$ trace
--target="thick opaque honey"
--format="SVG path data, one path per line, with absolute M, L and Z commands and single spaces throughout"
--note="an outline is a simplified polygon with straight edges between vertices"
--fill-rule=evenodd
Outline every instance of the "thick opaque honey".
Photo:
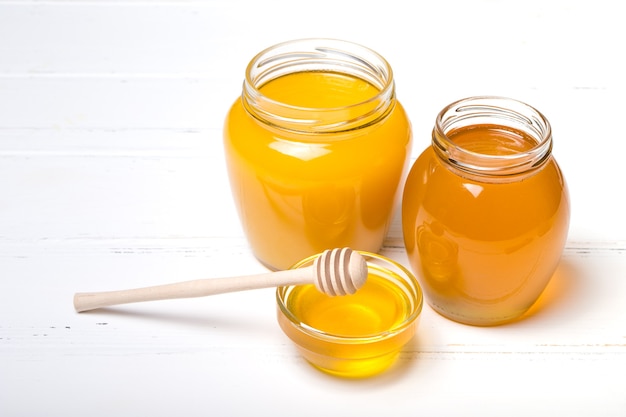
M 377 275 L 370 273 L 366 284 L 353 295 L 343 296 L 329 296 L 322 293 L 313 285 L 306 285 L 298 287 L 293 291 L 289 299 L 289 309 L 304 323 L 323 332 L 344 337 L 354 337 L 374 335 L 395 327 L 407 317 L 410 303 L 403 291 Z
M 256 257 L 272 269 L 286 269 L 300 259 L 333 247 L 347 247 L 374 252 L 380 249 L 399 196 L 399 189 L 408 166 L 411 142 L 410 125 L 402 106 L 396 101 L 390 76 L 378 86 L 374 77 L 335 70 L 335 57 L 331 53 L 322 69 L 314 65 L 306 70 L 288 60 L 286 66 L 296 66 L 276 77 L 271 70 L 268 76 L 258 75 L 257 85 L 247 79 L 242 98 L 234 103 L 225 121 L 224 139 L 225 151 L 233 195 L 245 233 Z M 299 62 L 307 60 L 298 55 Z M 317 53 L 312 56 L 320 60 Z
M 388 368 L 393 362 L 400 350 L 414 336 L 417 317 L 421 311 L 422 295 L 415 278 L 397 265 L 394 270 L 370 263 L 368 277 L 365 285 L 352 295 L 340 296 L 329 296 L 320 292 L 314 285 L 301 285 L 278 290 L 279 310 L 278 321 L 285 334 L 296 344 L 304 357 L 315 366 L 328 373 L 339 376 L 355 378 L 375 375 Z
M 532 155 L 542 144 L 526 131 L 512 126 L 488 123 L 480 124 L 467 123 L 446 131 L 443 145 L 438 136 L 433 138 L 441 148 L 430 147 L 421 154 L 413 166 L 406 183 L 403 202 L 403 231 L 410 262 L 419 278 L 428 301 L 432 307 L 443 315 L 460 322 L 478 325 L 500 324 L 520 317 L 540 296 L 556 269 L 566 240 L 569 218 L 569 201 L 564 178 L 548 147 L 547 152 L 533 164 L 524 159 L 524 155 Z M 507 158 L 517 158 L 517 162 L 529 162 L 529 168 L 508 172 Z M 463 165 L 470 159 L 474 160 L 475 166 Z M 453 158 L 455 151 L 460 151 L 458 160 Z

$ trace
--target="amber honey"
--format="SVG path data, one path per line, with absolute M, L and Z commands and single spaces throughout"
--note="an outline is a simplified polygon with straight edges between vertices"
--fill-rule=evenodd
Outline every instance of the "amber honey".
M 402 107 L 396 99 L 391 74 L 370 74 L 370 67 L 346 73 L 343 68 L 360 67 L 363 62 L 356 60 L 350 66 L 341 64 L 352 55 L 334 53 L 336 47 L 348 52 L 351 45 L 330 43 L 334 46 L 294 54 L 293 63 L 288 56 L 303 47 L 298 43 L 279 47 L 277 58 L 265 59 L 272 51 L 264 53 L 252 62 L 271 62 L 257 74 L 249 68 L 242 98 L 235 101 L 227 116 L 224 131 L 224 146 L 232 192 L 245 234 L 256 257 L 271 269 L 285 269 L 301 259 L 329 248 L 346 247 L 374 252 L 379 250 L 389 226 L 395 205 L 399 202 L 400 185 L 408 168 L 411 142 L 410 124 Z
M 536 137 L 536 133 L 513 124 L 465 123 L 458 127 L 452 126 L 444 132 L 434 131 L 435 146 L 427 148 L 415 162 L 406 184 L 403 203 L 403 231 L 410 262 L 419 278 L 430 305 L 444 316 L 467 324 L 486 325 L 506 323 L 523 315 L 540 296 L 556 269 L 566 240 L 569 220 L 569 199 L 564 178 L 544 139 Z M 526 166 L 518 169 L 512 168 L 509 159 Z M 544 154 L 537 155 L 542 146 Z M 464 164 L 471 159 L 472 165 Z
M 322 293 L 312 284 L 279 289 L 277 293 L 279 308 L 278 321 L 285 334 L 295 343 L 302 354 L 312 364 L 325 372 L 338 376 L 354 378 L 376 375 L 390 366 L 402 348 L 414 335 L 417 318 L 421 310 L 422 295 L 416 280 L 406 269 L 377 255 L 368 254 L 370 260 L 382 261 L 382 265 L 369 262 L 369 274 L 365 285 L 352 295 L 331 297 Z

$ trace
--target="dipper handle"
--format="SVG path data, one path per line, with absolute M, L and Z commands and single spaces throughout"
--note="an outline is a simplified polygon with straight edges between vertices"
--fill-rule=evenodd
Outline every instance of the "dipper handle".
M 317 258 L 312 266 L 254 275 L 248 275 L 235 277 L 202 279 L 142 288 L 102 292 L 80 292 L 75 294 L 73 300 L 75 311 L 81 312 L 109 306 L 130 303 L 170 299 L 199 297 L 224 293 L 280 286 L 307 284 L 315 284 L 319 290 L 333 296 L 338 295 L 352 294 L 363 285 L 367 277 L 367 265 L 362 256 L 348 248 L 328 250 Z

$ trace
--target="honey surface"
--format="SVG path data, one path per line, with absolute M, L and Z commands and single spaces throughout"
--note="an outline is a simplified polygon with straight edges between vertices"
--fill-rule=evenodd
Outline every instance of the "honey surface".
M 232 107 L 225 124 L 224 138 L 231 186 L 242 224 L 255 255 L 265 264 L 274 269 L 286 269 L 301 259 L 329 248 L 346 246 L 372 252 L 379 251 L 390 222 L 394 204 L 398 199 L 398 189 L 407 166 L 411 142 L 409 122 L 400 104 L 396 102 L 385 119 L 374 125 L 337 133 L 311 134 L 288 132 L 263 124 L 246 112 L 241 101 L 237 100 Z M 310 115 L 322 120 L 326 117 L 323 108 L 336 108 L 368 100 L 379 92 L 375 87 L 360 79 L 336 73 L 305 72 L 290 74 L 276 79 L 261 87 L 260 91 L 268 97 L 295 106 L 319 108 Z M 347 119 L 355 116 L 353 106 L 343 110 Z
M 354 294 L 345 296 L 329 296 L 322 293 L 313 285 L 299 286 L 291 294 L 289 300 L 289 308 L 302 323 L 328 334 L 347 337 L 363 337 L 376 334 L 394 328 L 404 320 L 408 314 L 408 306 L 410 302 L 404 292 L 380 277 L 370 274 L 365 285 Z
M 482 125 L 471 126 L 449 132 L 447 135 L 455 145 L 469 151 L 485 155 L 502 156 L 515 154 L 530 150 L 537 145 L 536 141 L 523 132 L 513 129 L 491 124 L 484 124 Z
M 303 72 L 292 74 L 275 79 L 264 85 L 259 90 L 269 98 L 292 106 L 323 109 L 351 106 L 372 98 L 380 92 L 371 84 L 359 78 L 337 73 L 317 72 Z
M 428 148 L 417 160 L 409 176 L 403 202 L 403 231 L 411 265 L 421 279 L 429 303 L 441 313 L 462 322 L 473 324 L 494 324 L 508 321 L 522 314 L 536 301 L 556 269 L 567 234 L 569 215 L 569 201 L 563 177 L 553 157 L 538 171 L 519 181 L 499 183 L 482 182 L 455 175 L 435 156 L 432 148 Z M 519 132 L 500 129 L 492 125 L 480 125 L 469 129 L 462 129 L 448 134 L 449 138 L 458 145 L 472 151 L 489 155 L 505 155 L 530 149 L 536 142 Z

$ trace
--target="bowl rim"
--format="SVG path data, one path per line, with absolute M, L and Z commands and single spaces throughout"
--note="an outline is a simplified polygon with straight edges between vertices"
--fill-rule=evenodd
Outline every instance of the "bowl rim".
M 334 334 L 323 331 L 304 323 L 294 315 L 286 305 L 287 295 L 291 290 L 300 285 L 281 286 L 276 289 L 276 300 L 279 311 L 288 319 L 289 323 L 299 331 L 308 335 L 328 342 L 342 344 L 362 344 L 365 342 L 371 343 L 384 340 L 402 333 L 413 326 L 420 315 L 424 304 L 424 296 L 419 282 L 413 273 L 407 268 L 398 262 L 383 255 L 370 252 L 357 250 L 367 260 L 372 258 L 382 262 L 387 263 L 398 269 L 404 275 L 407 286 L 415 292 L 415 297 L 411 300 L 413 303 L 412 310 L 408 316 L 401 322 L 386 330 L 376 333 L 359 336 L 347 336 Z M 311 262 L 322 254 L 320 253 L 305 258 L 293 265 L 290 269 L 299 268 Z M 387 270 L 389 269 L 377 264 L 372 264 L 380 270 Z M 371 267 L 368 261 L 368 269 Z

